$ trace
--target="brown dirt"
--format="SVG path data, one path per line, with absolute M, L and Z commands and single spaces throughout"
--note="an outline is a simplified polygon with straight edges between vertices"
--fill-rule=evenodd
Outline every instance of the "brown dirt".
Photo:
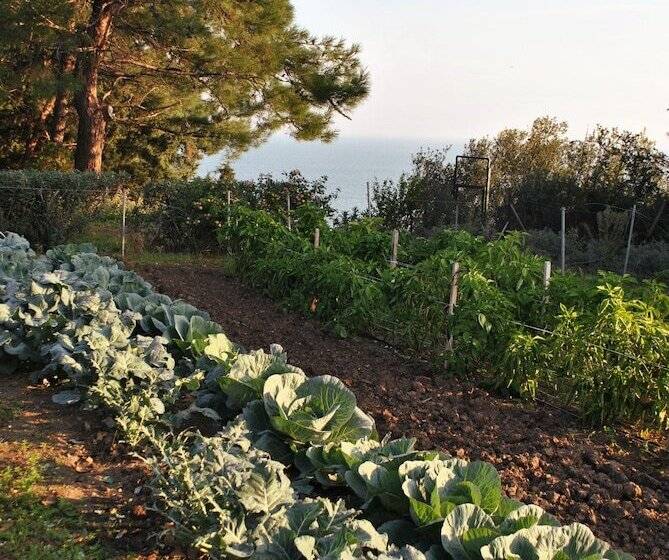
M 589 525 L 598 536 L 636 555 L 638 560 L 656 560 L 669 557 L 669 456 L 665 448 L 650 446 L 626 431 L 593 431 L 586 428 L 567 412 L 545 405 L 535 405 L 496 397 L 468 382 L 438 377 L 424 366 L 402 359 L 390 349 L 367 339 L 337 339 L 326 332 L 317 322 L 283 310 L 237 280 L 226 277 L 222 270 L 202 267 L 144 266 L 137 270 L 161 292 L 183 299 L 209 312 L 234 340 L 250 348 L 265 347 L 274 342 L 281 343 L 288 351 L 290 362 L 312 375 L 329 374 L 338 376 L 356 393 L 360 406 L 375 417 L 381 432 L 416 436 L 422 448 L 439 448 L 459 457 L 491 461 L 500 470 L 506 492 L 516 499 L 536 503 L 557 516 L 565 523 L 577 521 Z
M 128 455 L 124 447 L 114 442 L 115 434 L 106 430 L 97 414 L 84 412 L 76 407 L 63 407 L 51 403 L 52 389 L 42 386 L 29 386 L 24 376 L 13 376 L 0 378 L 0 401 L 14 413 L 0 418 L 0 467 L 24 465 L 29 456 L 37 455 L 42 471 L 42 481 L 35 489 L 45 506 L 62 498 L 71 503 L 82 516 L 85 530 L 94 534 L 110 553 L 109 558 L 131 558 L 135 560 L 151 560 L 184 558 L 180 554 L 157 552 L 155 541 L 148 537 L 159 530 L 163 520 L 147 510 L 145 490 L 142 485 L 147 473 L 142 462 Z

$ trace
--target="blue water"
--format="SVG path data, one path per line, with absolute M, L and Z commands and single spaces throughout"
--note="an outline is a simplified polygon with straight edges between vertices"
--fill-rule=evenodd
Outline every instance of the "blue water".
M 331 192 L 339 188 L 340 192 L 334 206 L 339 210 L 349 209 L 355 206 L 362 208 L 366 207 L 366 183 L 375 179 L 397 179 L 403 171 L 409 170 L 411 166 L 411 155 L 421 148 L 442 148 L 452 145 L 448 158 L 453 160 L 462 151 L 463 141 L 424 141 L 413 139 L 386 139 L 340 138 L 329 144 L 314 142 L 298 142 L 284 136 L 276 136 L 261 146 L 246 153 L 233 163 L 237 179 L 256 179 L 260 174 L 271 173 L 274 177 L 298 168 L 306 178 L 313 179 L 328 176 L 328 187 Z M 202 160 L 198 173 L 202 175 L 215 170 L 222 160 L 222 156 L 214 155 Z

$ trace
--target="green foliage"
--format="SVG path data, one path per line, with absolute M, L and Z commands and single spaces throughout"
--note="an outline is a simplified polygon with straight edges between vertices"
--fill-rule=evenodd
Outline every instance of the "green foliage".
M 115 192 L 122 180 L 121 176 L 114 174 L 99 175 L 91 173 L 69 173 L 54 171 L 0 171 L 0 231 L 11 230 L 25 237 L 33 244 L 44 249 L 70 239 L 80 232 L 95 219 L 98 211 Z
M 5 251 L 20 255 L 10 262 L 25 260 L 20 271 L 11 266 L 0 278 L 2 301 L 0 323 L 16 346 L 24 345 L 27 354 L 17 356 L 43 364 L 43 372 L 69 389 L 65 400 L 54 394 L 53 401 L 72 403 L 81 397 L 89 408 L 100 407 L 112 415 L 124 439 L 142 454 L 154 475 L 149 485 L 155 500 L 154 508 L 171 521 L 167 530 L 175 540 L 216 559 L 249 558 L 310 560 L 323 559 L 433 560 L 447 553 L 456 559 L 505 558 L 518 548 L 537 559 L 547 541 L 556 550 L 546 558 L 585 558 L 595 553 L 609 560 L 630 558 L 598 540 L 581 524 L 562 527 L 539 507 L 517 503 L 503 495 L 498 471 L 490 464 L 453 459 L 442 453 L 416 450 L 414 439 L 377 439 L 373 420 L 357 407 L 356 397 L 338 378 L 327 376 L 309 378 L 288 363 L 282 347 L 248 353 L 232 342 L 196 308 L 153 292 L 149 285 L 108 258 L 63 247 L 48 252 L 50 256 L 36 257 L 22 238 L 8 234 Z M 29 489 L 40 476 L 34 465 L 22 476 L 14 469 L 0 471 L 0 517 L 8 497 Z M 49 558 L 51 541 L 64 542 L 69 533 L 55 532 L 49 512 L 31 509 L 29 520 L 49 541 L 49 546 L 22 549 Z M 7 542 L 23 545 L 25 533 L 23 521 L 12 525 Z M 61 544 L 59 557 L 81 558 L 83 545 Z M 334 500 L 320 496 L 321 487 L 337 486 L 343 498 Z M 208 437 L 199 431 L 181 431 L 185 422 L 208 428 L 217 435 Z M 58 531 L 68 514 L 59 508 Z M 98 558 L 98 549 L 87 547 L 87 557 Z M 516 254 L 510 248 L 498 259 Z
M 315 37 L 295 24 L 293 7 L 288 0 L 212 0 L 193 3 L 189 0 L 174 0 L 152 4 L 133 2 L 50 3 L 41 0 L 6 3 L 0 11 L 0 99 L 0 166 L 14 168 L 29 166 L 67 167 L 72 157 L 72 145 L 80 143 L 88 125 L 84 117 L 80 91 L 87 87 L 96 100 L 88 108 L 102 126 L 105 167 L 125 172 L 142 183 L 155 178 L 184 180 L 193 174 L 202 155 L 223 151 L 234 154 L 265 140 L 273 131 L 285 128 L 301 140 L 330 140 L 336 135 L 331 123 L 338 113 L 348 113 L 367 96 L 370 80 L 359 59 L 359 47 L 331 37 Z M 96 17 L 109 17 L 106 33 L 99 33 Z
M 568 124 L 549 117 L 542 117 L 535 120 L 528 130 L 504 129 L 493 138 L 472 139 L 465 150 L 468 155 L 492 157 L 491 198 L 492 214 L 497 228 L 501 229 L 505 223 L 517 223 L 509 203 L 513 203 L 517 211 L 523 218 L 524 226 L 530 229 L 550 228 L 559 232 L 559 207 L 566 207 L 571 223 L 578 226 L 582 233 L 606 235 L 605 228 L 600 229 L 598 214 L 608 206 L 627 209 L 635 203 L 642 214 L 653 217 L 667 197 L 669 158 L 645 134 L 598 126 L 583 140 L 573 141 L 567 138 Z M 653 218 L 637 222 L 635 228 L 638 239 L 646 239 Z M 656 228 L 654 235 L 664 238 L 668 231 Z
M 661 210 L 667 201 L 669 158 L 644 134 L 599 126 L 583 140 L 569 140 L 567 124 L 550 117 L 540 117 L 526 130 L 505 128 L 495 136 L 470 140 L 465 147 L 465 155 L 491 158 L 491 185 L 488 216 L 485 225 L 480 212 L 482 191 L 462 189 L 458 196 L 458 221 L 461 227 L 480 232 L 492 228 L 497 231 L 510 227 L 520 227 L 511 204 L 522 218 L 524 228 L 532 230 L 548 229 L 560 232 L 560 207 L 566 207 L 570 224 L 586 240 L 597 236 L 604 239 L 611 233 L 602 221 L 602 212 L 613 214 L 612 208 L 623 210 L 620 217 L 625 222 L 626 210 L 636 204 L 639 212 L 634 234 L 638 244 L 651 238 L 666 239 L 668 233 L 667 214 Z M 455 166 L 448 159 L 449 147 L 442 150 L 421 150 L 413 156 L 413 167 L 396 180 L 374 181 L 372 191 L 372 210 L 362 213 L 357 208 L 339 219 L 344 223 L 371 216 L 380 218 L 386 227 L 425 233 L 455 222 L 455 201 L 453 191 Z M 458 170 L 458 183 L 485 184 L 486 177 L 478 162 L 464 160 Z M 651 232 L 654 217 L 659 213 L 661 220 Z
M 265 212 L 235 206 L 230 225 L 218 229 L 218 241 L 238 255 L 239 270 L 256 286 L 283 303 L 327 321 L 337 334 L 366 333 L 382 338 L 417 355 L 448 362 L 450 372 L 474 374 L 500 388 L 533 399 L 542 388 L 564 403 L 578 407 L 586 418 L 601 424 L 635 420 L 659 427 L 667 427 L 666 395 L 669 299 L 662 285 L 608 273 L 598 277 L 555 273 L 547 291 L 543 284 L 543 260 L 525 249 L 525 237 L 516 233 L 489 242 L 465 232 L 444 230 L 429 239 L 403 234 L 398 258 L 412 267 L 388 268 L 390 236 L 374 218 L 322 230 L 320 249 L 314 250 L 309 238 L 288 230 Z M 451 268 L 454 261 L 460 262 L 459 299 L 453 316 L 446 314 L 451 285 Z
M 412 161 L 413 166 L 410 172 L 402 174 L 396 184 L 391 180 L 375 181 L 372 186 L 374 215 L 381 218 L 388 228 L 399 228 L 412 231 L 420 230 L 425 231 L 451 222 L 454 205 L 452 190 L 454 165 L 445 161 L 450 147 L 443 150 L 422 150 L 413 156 Z
M 147 231 L 151 245 L 170 251 L 187 251 L 191 252 L 216 249 L 218 245 L 214 232 L 227 222 L 229 212 L 227 197 L 230 192 L 233 213 L 241 203 L 245 206 L 266 211 L 279 223 L 287 224 L 287 195 L 291 200 L 291 220 L 294 229 L 303 235 L 310 236 L 316 227 L 326 227 L 325 219 L 334 213 L 331 204 L 336 195 L 327 195 L 325 179 L 309 181 L 296 172 L 292 172 L 279 181 L 268 175 L 262 176 L 256 181 L 235 181 L 222 175 L 218 180 L 198 178 L 187 181 L 173 181 L 151 182 L 144 188 L 143 205 L 136 217 Z

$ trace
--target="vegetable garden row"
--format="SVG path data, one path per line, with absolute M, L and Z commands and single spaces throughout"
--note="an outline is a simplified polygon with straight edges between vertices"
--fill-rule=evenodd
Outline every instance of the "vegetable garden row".
M 219 243 L 237 256 L 240 272 L 253 284 L 289 306 L 311 312 L 328 323 L 342 336 L 350 332 L 371 334 L 417 356 L 427 356 L 459 373 L 468 373 L 496 386 L 533 399 L 541 390 L 566 405 L 576 407 L 587 419 L 600 424 L 622 421 L 641 422 L 660 429 L 669 427 L 669 299 L 664 285 L 609 273 L 591 277 L 569 272 L 555 274 L 547 288 L 544 284 L 544 260 L 524 249 L 522 234 L 513 233 L 490 242 L 461 230 L 445 230 L 428 239 L 402 233 L 400 239 L 397 269 L 387 266 L 391 255 L 391 233 L 380 228 L 375 220 L 363 220 L 333 228 L 304 210 L 295 217 L 292 231 L 270 214 L 235 204 L 231 209 L 209 198 L 193 214 L 216 220 Z M 454 314 L 449 315 L 447 307 L 452 282 L 451 271 L 454 262 L 460 263 L 459 296 Z M 313 228 L 319 227 L 319 248 L 313 246 Z
M 208 316 L 194 307 L 154 292 L 150 285 L 112 259 L 96 255 L 91 246 L 61 246 L 37 257 L 21 237 L 9 233 L 0 240 L 0 363 L 7 374 L 39 370 L 32 376 L 61 385 L 53 400 L 112 411 L 122 435 L 153 468 L 152 488 L 158 510 L 172 521 L 176 537 L 215 558 L 302 559 L 414 559 L 629 560 L 632 556 L 612 549 L 582 524 L 562 525 L 538 506 L 521 504 L 504 496 L 497 471 L 491 464 L 454 459 L 441 452 L 416 450 L 413 439 L 379 438 L 372 418 L 357 407 L 355 395 L 335 376 L 309 377 L 289 364 L 281 346 L 248 352 L 228 339 Z M 186 428 L 205 421 L 217 427 L 214 437 Z

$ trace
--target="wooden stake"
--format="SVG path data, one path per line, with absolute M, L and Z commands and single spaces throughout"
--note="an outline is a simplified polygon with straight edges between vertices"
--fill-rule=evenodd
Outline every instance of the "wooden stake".
M 290 195 L 291 194 L 287 193 L 287 226 L 290 232 L 292 230 L 291 207 L 291 202 Z
M 127 196 L 127 192 L 124 188 L 123 192 L 122 205 L 122 237 L 121 254 L 122 258 L 125 258 L 126 242 L 126 216 Z
M 371 212 L 371 202 L 370 185 L 369 180 L 366 184 L 367 192 L 367 204 L 368 212 L 372 213 Z
M 399 238 L 399 231 L 395 228 L 392 233 L 391 252 L 390 268 L 396 268 L 398 263 L 397 259 Z
M 513 213 L 519 224 L 524 231 L 526 231 L 526 229 L 522 221 L 513 204 L 511 202 L 510 207 Z
M 561 211 L 561 270 L 564 274 L 566 267 L 566 208 L 562 206 Z
M 320 230 L 319 228 L 315 228 L 314 237 L 314 248 L 318 249 L 320 245 Z
M 552 265 L 551 261 L 545 261 L 544 263 L 543 276 L 543 283 L 544 289 L 548 289 L 550 284 Z
M 448 314 L 452 316 L 454 313 L 455 308 L 457 304 L 459 285 L 460 266 L 458 262 L 454 262 L 452 266 L 452 271 L 451 286 L 448 309 Z
M 452 317 L 454 314 L 457 303 L 459 284 L 460 266 L 458 262 L 454 262 L 452 266 L 451 287 L 447 314 Z M 452 333 L 450 333 L 448 339 L 446 347 L 446 351 L 452 351 L 454 344 L 454 338 Z M 444 365 L 447 370 L 448 368 L 448 361 L 446 361 Z
M 230 226 L 231 220 L 231 192 L 229 189 L 227 192 L 227 225 Z

